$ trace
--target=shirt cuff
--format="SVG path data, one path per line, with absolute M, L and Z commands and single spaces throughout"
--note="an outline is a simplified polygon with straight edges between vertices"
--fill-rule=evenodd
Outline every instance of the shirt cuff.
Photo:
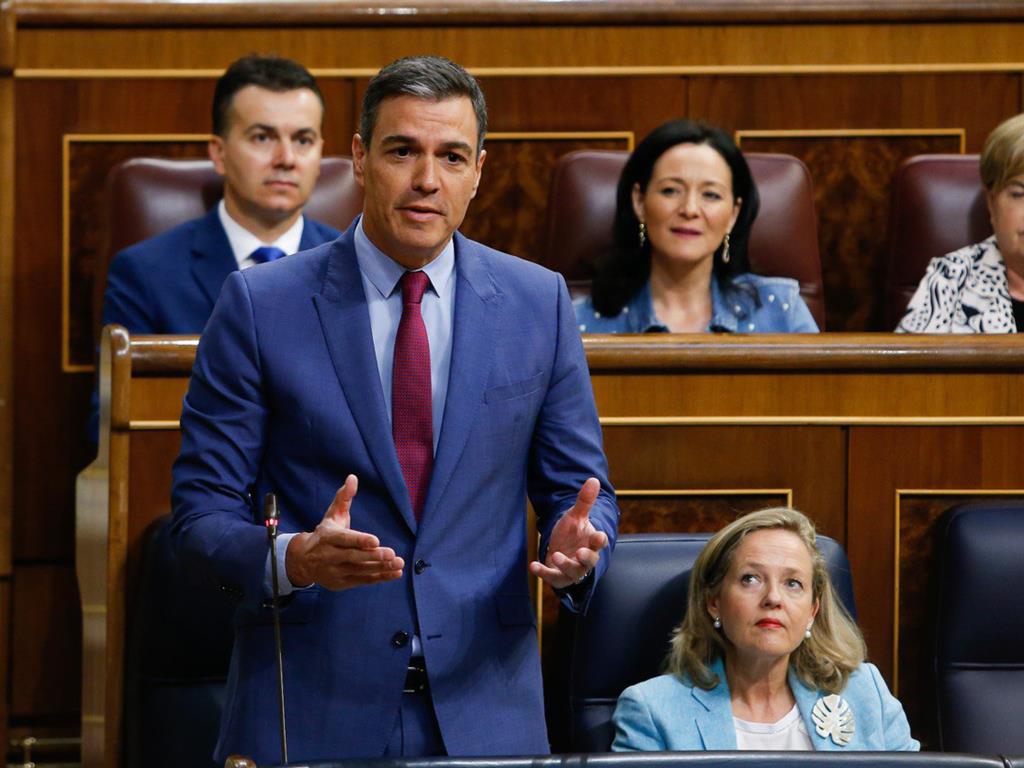
M 278 594 L 283 597 L 299 589 L 304 589 L 309 587 L 300 588 L 293 585 L 288 579 L 286 569 L 286 554 L 289 543 L 296 533 L 284 533 L 278 535 L 276 545 L 278 580 Z M 273 594 L 271 554 L 268 550 L 265 566 L 265 573 L 264 584 L 267 594 Z

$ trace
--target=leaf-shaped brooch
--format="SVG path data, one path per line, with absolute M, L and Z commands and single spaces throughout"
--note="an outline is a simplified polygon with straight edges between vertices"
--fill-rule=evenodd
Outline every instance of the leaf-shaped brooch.
M 836 694 L 832 694 L 819 699 L 815 704 L 812 711 L 812 717 L 817 734 L 824 738 L 829 737 L 838 746 L 845 746 L 850 743 L 855 731 L 854 717 L 849 705 L 846 701 Z

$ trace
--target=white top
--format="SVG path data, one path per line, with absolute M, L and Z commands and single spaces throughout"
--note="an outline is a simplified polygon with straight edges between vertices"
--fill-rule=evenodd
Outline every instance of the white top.
M 796 703 L 791 710 L 779 720 L 774 723 L 763 723 L 749 722 L 733 716 L 733 721 L 736 732 L 737 748 L 741 750 L 764 751 L 813 751 L 813 746 Z
M 271 246 L 279 248 L 287 255 L 295 254 L 299 249 L 304 225 L 304 217 L 300 215 L 292 226 L 273 243 L 264 243 L 252 233 L 232 218 L 226 209 L 226 205 L 223 199 L 218 203 L 218 216 L 227 236 L 239 269 L 243 270 L 256 264 L 251 257 L 252 252 L 262 246 Z

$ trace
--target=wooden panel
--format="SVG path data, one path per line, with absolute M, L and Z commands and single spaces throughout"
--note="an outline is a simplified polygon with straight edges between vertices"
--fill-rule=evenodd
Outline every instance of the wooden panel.
M 337 2 L 291 2 L 284 6 L 264 0 L 235 0 L 213 4 L 186 4 L 170 1 L 144 3 L 131 0 L 104 1 L 24 0 L 18 3 L 18 17 L 23 24 L 67 24 L 107 26 L 149 25 L 276 25 L 284 23 L 359 24 L 390 26 L 414 16 L 421 25 L 477 23 L 608 23 L 643 19 L 653 22 L 700 22 L 848 20 L 907 19 L 1014 19 L 1022 16 L 1021 7 L 1010 0 L 975 1 L 968 4 L 946 0 L 929 0 L 913 2 L 890 0 L 848 0 L 810 4 L 796 0 L 693 0 L 684 4 L 668 0 L 613 0 L 596 5 L 589 3 L 550 3 L 543 0 L 518 0 L 497 4 L 481 4 L 472 0 L 418 0 L 403 3 L 399 12 L 367 14 L 372 10 L 359 3 Z
M 695 78 L 691 84 L 689 112 L 740 132 L 743 150 L 784 152 L 798 156 L 810 167 L 814 183 L 827 310 L 827 329 L 838 331 L 886 330 L 883 311 L 887 237 L 892 175 L 904 157 L 927 152 L 960 152 L 960 143 L 955 137 L 934 135 L 933 130 L 962 130 L 967 152 L 978 152 L 987 134 L 998 122 L 1020 111 L 1020 77 L 1015 74 L 931 74 L 887 76 L 727 77 Z M 906 135 L 830 137 L 807 136 L 808 131 L 824 129 L 842 131 L 871 130 L 899 130 Z M 794 131 L 795 136 L 749 137 L 742 133 L 759 130 Z
M 858 602 L 859 618 L 868 640 L 872 657 L 905 703 L 915 736 L 935 747 L 932 719 L 934 715 L 928 666 L 932 658 L 930 614 L 932 579 L 937 567 L 933 554 L 936 518 L 955 502 L 978 496 L 1005 494 L 1020 497 L 1022 489 L 1018 458 L 1024 450 L 1024 427 L 878 427 L 851 427 L 849 492 L 847 513 L 848 547 L 857 593 L 873 595 L 873 600 Z
M 718 493 L 706 491 L 684 491 L 677 495 L 654 495 L 640 492 L 628 493 L 617 489 L 621 516 L 620 533 L 671 532 L 699 532 L 716 531 L 743 514 L 768 507 L 789 505 L 789 494 L 785 492 L 746 490 L 725 491 Z
M 813 179 L 815 204 L 818 214 L 818 232 L 826 305 L 826 328 L 831 331 L 892 330 L 884 327 L 885 293 L 888 257 L 887 232 L 891 195 L 891 179 L 904 159 L 919 154 L 960 152 L 961 136 L 930 135 L 924 134 L 898 136 L 778 137 L 752 137 L 742 139 L 744 151 L 778 152 L 799 157 L 809 168 Z
M 1021 21 L 976 23 L 754 24 L 672 24 L 520 26 L 480 25 L 429 27 L 410 22 L 382 27 L 320 27 L 279 25 L 268 29 L 236 28 L 227 36 L 222 29 L 204 28 L 177 30 L 154 27 L 127 28 L 35 27 L 18 30 L 17 68 L 142 68 L 223 68 L 232 60 L 251 51 L 273 51 L 319 68 L 377 68 L 398 57 L 428 51 L 446 56 L 472 68 L 627 67 L 746 67 L 752 71 L 770 67 L 874 66 L 883 73 L 897 66 L 1018 62 Z
M 70 565 L 16 565 L 14 574 L 12 624 L 17 631 L 13 634 L 10 713 L 13 719 L 45 712 L 70 724 L 76 721 L 79 702 L 81 615 L 77 607 L 77 592 L 74 570 Z
M 486 142 L 487 152 L 483 178 L 478 193 L 460 230 L 465 235 L 503 251 L 534 261 L 542 261 L 544 254 L 545 219 L 549 189 L 556 162 L 562 154 L 579 149 L 624 149 L 628 147 L 629 137 L 609 138 L 574 138 L 568 133 L 564 139 L 526 138 L 503 138 L 497 136 Z

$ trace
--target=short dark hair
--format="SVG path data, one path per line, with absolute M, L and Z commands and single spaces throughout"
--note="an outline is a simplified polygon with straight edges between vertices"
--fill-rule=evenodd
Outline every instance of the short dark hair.
M 729 237 L 730 262 L 722 261 L 722 246 L 713 255 L 713 276 L 726 289 L 734 276 L 750 270 L 747 247 L 751 230 L 760 206 L 759 194 L 748 165 L 739 149 L 729 136 L 719 128 L 699 121 L 675 120 L 663 124 L 642 140 L 627 160 L 618 183 L 611 249 L 598 263 L 592 289 L 592 300 L 595 309 L 605 315 L 616 317 L 628 301 L 648 282 L 651 266 L 651 246 L 649 241 L 641 247 L 638 240 L 639 222 L 633 207 L 632 192 L 635 184 L 645 191 L 650 182 L 655 163 L 668 149 L 683 143 L 708 145 L 720 154 L 731 170 L 733 196 L 742 200 L 740 211 Z
M 476 117 L 478 130 L 477 155 L 481 153 L 487 128 L 487 112 L 485 99 L 477 80 L 459 65 L 443 57 L 426 55 L 401 58 L 384 67 L 370 81 L 363 99 L 359 131 L 364 146 L 369 147 L 381 102 L 392 97 L 409 96 L 436 101 L 463 96 L 470 99 Z
M 313 75 L 301 64 L 279 56 L 250 54 L 233 62 L 218 80 L 215 89 L 212 108 L 212 128 L 214 134 L 224 137 L 228 130 L 228 114 L 235 94 L 246 86 L 254 85 L 276 93 L 302 89 L 311 90 L 317 97 L 323 109 L 325 105 L 322 94 Z

